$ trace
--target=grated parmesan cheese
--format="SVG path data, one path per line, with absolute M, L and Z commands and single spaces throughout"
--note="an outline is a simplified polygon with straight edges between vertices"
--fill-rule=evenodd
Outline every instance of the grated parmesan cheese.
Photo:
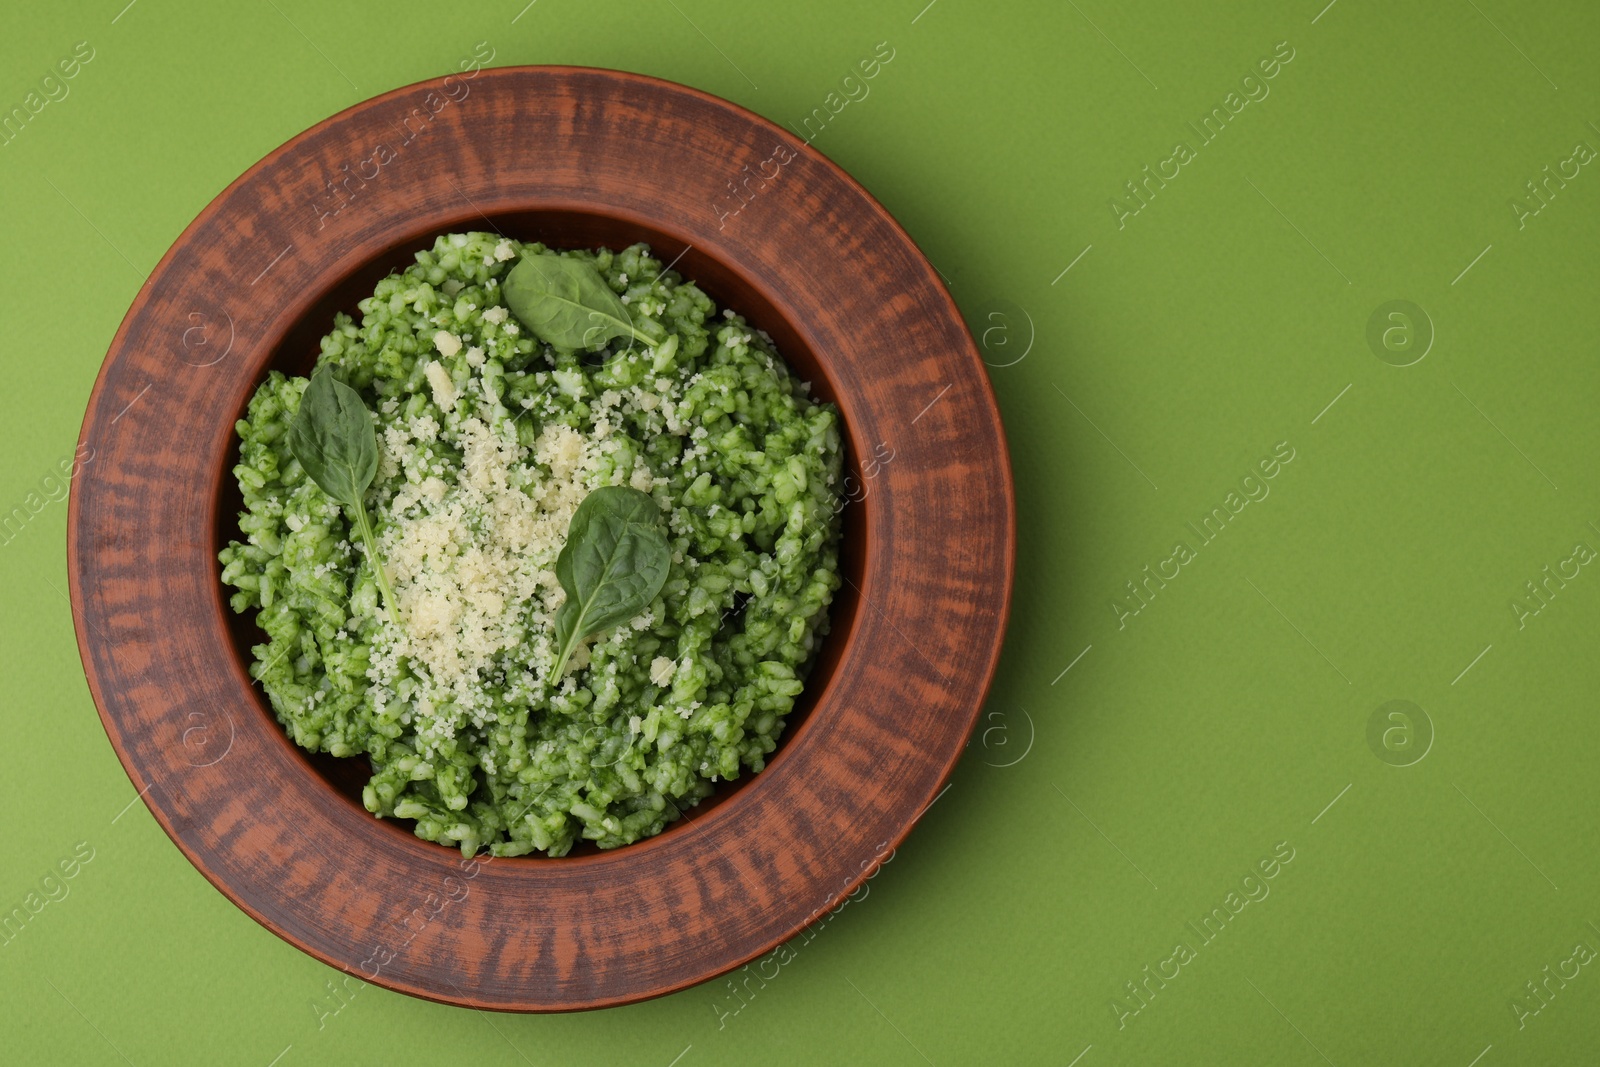
M 425 375 L 431 387 L 435 402 L 441 410 L 448 412 L 453 409 L 458 395 L 448 370 L 438 361 L 430 361 L 425 367 Z M 439 336 L 451 336 L 441 332 Z
M 451 357 L 458 353 L 462 346 L 461 340 L 454 334 L 444 330 L 440 330 L 434 334 L 433 341 L 436 348 L 445 357 Z
M 422 696 L 417 703 L 418 735 L 426 748 L 450 738 L 464 721 L 478 723 L 493 711 L 487 681 L 515 670 L 541 683 L 554 662 L 553 616 L 565 598 L 553 568 L 575 509 L 598 480 L 599 452 L 585 437 L 563 423 L 546 426 L 531 449 L 520 444 L 510 423 L 495 427 L 476 417 L 462 420 L 456 434 L 463 458 L 454 484 L 424 471 L 425 459 L 413 443 L 433 439 L 438 430 L 432 419 L 421 417 L 387 429 L 384 452 L 395 457 L 407 478 L 387 508 L 392 520 L 380 534 L 380 551 L 392 569 L 401 623 L 387 622 L 377 642 L 369 676 L 384 696 L 408 673 L 421 681 Z M 526 644 L 535 650 L 534 663 L 507 663 L 503 654 Z M 573 659 L 575 669 L 587 661 L 587 648 Z M 430 363 L 428 374 L 437 394 L 441 389 Z

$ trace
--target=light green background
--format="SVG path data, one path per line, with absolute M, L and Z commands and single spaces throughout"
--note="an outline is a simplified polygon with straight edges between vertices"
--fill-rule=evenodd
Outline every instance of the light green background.
M 320 1027 L 314 1003 L 334 973 L 261 929 L 202 880 L 134 799 L 83 683 L 65 594 L 65 504 L 51 503 L 0 550 L 6 837 L 0 848 L 0 912 L 17 905 L 79 840 L 95 857 L 0 955 L 2 1059 L 19 1063 L 374 1064 L 430 1061 L 559 1064 L 1000 1063 L 1529 1064 L 1591 1062 L 1600 1043 L 1600 966 L 1587 965 L 1519 1028 L 1512 998 L 1599 935 L 1600 859 L 1596 853 L 1600 568 L 1586 566 L 1520 628 L 1511 600 L 1582 541 L 1598 548 L 1595 322 L 1600 168 L 1590 163 L 1520 228 L 1510 201 L 1581 142 L 1600 149 L 1600 8 L 1573 0 L 1352 0 L 1204 5 L 946 0 L 744 6 L 723 0 L 327 4 L 280 0 L 211 5 L 109 0 L 9 11 L 0 51 L 0 104 L 9 107 L 81 39 L 96 56 L 0 155 L 2 508 L 21 503 L 74 441 L 96 368 L 146 273 L 193 216 L 234 177 L 294 133 L 363 98 L 450 70 L 487 39 L 499 64 L 573 62 L 643 71 L 699 87 L 796 124 L 883 40 L 895 58 L 815 141 L 887 205 L 935 262 L 991 356 L 1012 450 L 1020 517 L 1018 581 L 1008 644 L 983 722 L 949 789 L 884 871 L 742 1007 L 722 982 L 626 1009 L 566 1017 L 492 1017 L 367 988 Z M 1282 40 L 1295 58 L 1122 229 L 1109 203 L 1146 163 L 1154 166 Z M 1437 336 L 1422 362 L 1397 369 L 1368 349 L 1368 316 L 1394 298 L 1423 307 Z M 1420 704 L 1437 735 L 1420 763 L 1394 767 L 1367 744 L 1368 718 L 1392 698 Z M 1211 545 L 1186 531 L 1285 440 L 1296 455 Z M 1206 946 L 1189 930 L 1282 841 L 1295 858 Z M 1197 555 L 1121 629 L 1111 599 L 1182 539 Z M 1197 955 L 1121 1029 L 1111 1000 L 1182 940 Z

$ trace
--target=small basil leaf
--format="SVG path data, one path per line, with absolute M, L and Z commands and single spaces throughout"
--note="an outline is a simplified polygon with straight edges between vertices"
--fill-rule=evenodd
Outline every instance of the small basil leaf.
M 378 461 L 376 432 L 368 410 L 356 390 L 336 379 L 325 364 L 318 367 L 304 393 L 289 432 L 289 449 L 308 475 L 329 497 L 350 510 L 387 608 L 393 615 L 399 609 L 379 553 L 369 514 L 365 506 L 365 494 L 375 478 Z
M 316 371 L 302 397 L 299 409 L 289 431 L 289 449 L 310 477 L 334 500 L 351 507 L 359 503 L 375 476 L 378 457 L 375 431 L 368 410 L 355 390 L 336 379 L 324 364 Z
M 656 342 L 633 326 L 626 307 L 591 263 L 585 260 L 545 253 L 525 255 L 507 275 L 501 288 L 507 305 L 518 320 L 543 342 L 570 350 L 596 348 L 618 337 L 632 337 L 649 346 Z
M 608 486 L 592 491 L 573 514 L 567 541 L 557 559 L 555 573 L 567 596 L 556 617 L 556 637 L 559 653 L 553 679 L 559 681 L 576 644 L 587 636 L 612 627 L 639 614 L 660 593 L 670 568 L 671 551 L 660 528 L 661 510 L 648 495 L 626 486 Z

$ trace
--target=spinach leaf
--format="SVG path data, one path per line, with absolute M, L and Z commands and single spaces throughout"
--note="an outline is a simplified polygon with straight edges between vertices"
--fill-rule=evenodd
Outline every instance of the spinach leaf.
M 660 526 L 661 510 L 647 494 L 626 486 L 610 486 L 593 490 L 579 505 L 570 524 L 567 542 L 558 557 L 554 571 L 568 597 L 556 615 L 556 636 L 559 652 L 552 684 L 559 682 L 576 644 L 585 637 L 624 622 L 640 613 L 658 595 L 666 580 L 672 555 Z
M 397 603 L 380 557 L 364 497 L 375 476 L 378 462 L 376 435 L 371 416 L 356 390 L 337 380 L 325 364 L 318 367 L 301 398 L 300 406 L 289 432 L 289 449 L 310 477 L 330 497 L 350 511 L 366 549 L 366 553 L 389 612 L 398 620 Z
M 619 337 L 631 337 L 652 347 L 657 342 L 633 327 L 626 307 L 589 261 L 550 254 L 526 254 L 507 275 L 501 288 L 507 305 L 516 318 L 542 341 L 569 350 L 597 347 Z

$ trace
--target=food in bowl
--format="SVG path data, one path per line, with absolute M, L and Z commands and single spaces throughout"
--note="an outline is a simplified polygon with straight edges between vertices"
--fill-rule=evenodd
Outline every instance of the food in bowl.
M 839 412 L 795 379 L 768 337 L 651 256 L 648 247 L 561 251 L 491 233 L 445 234 L 360 303 L 361 322 L 337 314 L 309 379 L 270 371 L 239 422 L 240 534 L 219 555 L 235 612 L 252 612 L 268 640 L 253 647 L 251 669 L 292 741 L 310 751 L 371 760 L 362 801 L 375 816 L 415 820 L 416 836 L 473 853 L 565 855 L 580 839 L 611 849 L 657 834 L 722 780 L 759 772 L 776 745 L 817 653 L 839 578 L 841 439 Z

